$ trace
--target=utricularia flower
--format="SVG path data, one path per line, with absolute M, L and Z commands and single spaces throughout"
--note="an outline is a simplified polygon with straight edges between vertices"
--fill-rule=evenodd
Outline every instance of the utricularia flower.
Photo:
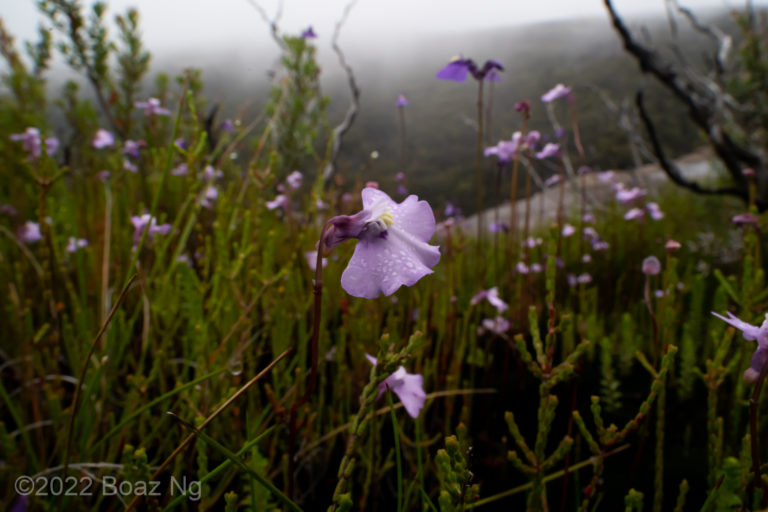
M 503 313 L 508 308 L 508 304 L 503 301 L 499 296 L 498 291 L 498 287 L 493 287 L 488 290 L 482 290 L 475 295 L 470 301 L 470 305 L 474 306 L 483 300 L 486 300 L 497 309 L 499 313 Z
M 741 331 L 744 339 L 750 341 L 757 341 L 757 347 L 751 358 L 751 365 L 743 374 L 745 380 L 750 383 L 754 383 L 758 378 L 762 369 L 768 361 L 768 314 L 766 314 L 765 319 L 760 327 L 758 327 L 743 321 L 729 312 L 727 312 L 728 318 L 722 316 L 717 313 L 712 312 L 712 314 L 728 323 L 730 325 Z
M 395 105 L 398 107 L 404 107 L 408 105 L 408 101 L 404 95 L 403 94 L 399 94 Z
M 42 236 L 39 223 L 31 221 L 27 221 L 24 225 L 22 225 L 18 232 L 19 238 L 25 243 L 34 243 L 40 241 L 42 238 Z
M 114 136 L 108 131 L 104 129 L 98 129 L 92 140 L 93 147 L 97 149 L 101 149 L 114 146 L 115 142 Z
M 314 39 L 318 37 L 314 31 L 312 26 L 310 26 L 304 30 L 301 34 L 300 37 L 303 39 Z
M 658 275 L 661 271 L 661 264 L 658 258 L 654 256 L 649 256 L 643 260 L 641 268 L 642 268 L 642 272 L 648 276 L 653 275 Z
M 297 170 L 295 170 L 286 177 L 286 181 L 291 189 L 298 189 L 301 185 L 303 180 L 303 176 L 301 172 Z
M 414 418 L 418 417 L 420 411 L 424 406 L 426 398 L 426 394 L 423 389 L 423 377 L 419 374 L 409 374 L 402 365 L 397 370 L 386 378 L 378 387 L 378 392 L 377 399 L 380 398 L 385 391 L 390 390 L 394 392 L 398 397 L 409 415 Z M 375 366 L 378 363 L 375 357 L 365 354 L 368 361 Z
M 171 112 L 166 108 L 162 107 L 159 99 L 155 98 L 150 98 L 146 101 L 138 101 L 134 103 L 134 106 L 144 110 L 144 114 L 151 117 L 156 115 L 165 116 L 169 115 Z
M 410 286 L 426 275 L 430 274 L 440 258 L 439 247 L 427 244 L 435 230 L 435 219 L 432 209 L 426 201 L 419 201 L 416 195 L 409 195 L 403 202 L 398 204 L 382 191 L 368 187 L 362 191 L 363 210 L 353 215 L 336 216 L 329 220 L 323 241 L 325 249 L 329 251 L 344 241 L 355 238 L 359 240 L 352 257 L 341 278 L 341 286 L 352 296 L 375 299 L 379 294 L 390 295 L 403 285 Z
M 148 213 L 146 213 L 139 216 L 132 216 L 130 220 L 134 227 L 134 234 L 133 239 L 134 245 L 138 244 L 147 225 L 149 226 L 147 235 L 149 239 L 153 239 L 156 234 L 167 235 L 170 231 L 171 225 L 167 223 L 158 225 L 156 219 Z
M 564 97 L 569 97 L 572 88 L 564 86 L 562 83 L 558 83 L 557 85 L 540 97 L 543 102 L 550 102 L 556 99 Z
M 81 238 L 79 239 L 75 237 L 69 237 L 68 242 L 66 248 L 66 252 L 71 253 L 75 253 L 79 249 L 84 248 L 88 246 L 88 240 Z
M 13 134 L 10 135 L 10 139 L 14 141 L 21 141 L 23 149 L 28 153 L 31 159 L 38 158 L 42 153 L 42 143 L 40 133 L 38 129 L 33 127 L 28 127 L 23 133 Z M 55 137 L 49 137 L 45 139 L 45 150 L 48 155 L 52 155 L 57 149 L 59 145 L 59 140 Z
M 503 66 L 496 60 L 487 60 L 480 69 L 472 59 L 465 59 L 462 57 L 454 57 L 447 65 L 436 74 L 436 78 L 461 82 L 466 80 L 467 74 L 471 74 L 473 78 L 479 81 L 501 81 L 498 72 L 504 70 Z

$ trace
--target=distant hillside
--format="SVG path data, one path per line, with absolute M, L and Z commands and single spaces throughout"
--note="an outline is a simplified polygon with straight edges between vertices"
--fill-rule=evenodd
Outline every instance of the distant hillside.
M 341 44 L 356 75 L 362 92 L 360 113 L 351 131 L 347 134 L 338 168 L 347 182 L 377 180 L 390 191 L 394 188 L 392 178 L 399 170 L 408 174 L 408 189 L 440 205 L 449 199 L 470 213 L 474 208 L 474 171 L 476 103 L 477 84 L 439 81 L 433 76 L 458 52 L 481 63 L 493 57 L 505 66 L 501 82 L 486 88 L 486 100 L 492 95 L 491 128 L 486 138 L 490 146 L 520 128 L 521 116 L 512 109 L 517 101 L 529 100 L 533 108 L 529 128 L 554 136 L 539 96 L 560 81 L 574 87 L 580 131 L 589 166 L 597 168 L 628 168 L 632 164 L 626 136 L 593 87 L 603 89 L 618 103 L 633 96 L 639 86 L 646 86 L 646 100 L 671 155 L 682 155 L 701 145 L 703 140 L 687 119 L 686 112 L 650 78 L 643 77 L 634 61 L 625 53 L 606 16 L 605 20 L 587 19 L 469 33 L 455 33 L 425 36 L 397 34 L 387 41 L 350 42 L 341 37 Z M 173 73 L 189 66 L 202 68 L 208 98 L 222 103 L 222 115 L 233 116 L 245 105 L 254 114 L 266 101 L 270 84 L 267 71 L 275 65 L 278 48 L 249 48 L 212 43 L 204 49 L 154 59 L 152 69 Z M 329 48 L 329 33 L 317 40 L 323 69 L 323 89 L 332 99 L 327 118 L 332 126 L 341 118 L 348 105 L 346 80 Z M 680 23 L 680 44 L 694 61 L 708 54 L 711 42 Z M 666 20 L 625 20 L 634 29 L 645 26 L 656 47 L 668 51 L 670 39 Z M 405 93 L 410 103 L 406 110 L 407 140 L 405 169 L 400 169 L 398 119 L 394 103 L 399 93 Z M 727 32 L 736 33 L 730 14 L 723 11 L 706 15 Z M 570 131 L 567 108 L 562 100 L 557 109 L 558 120 Z M 495 175 L 489 162 L 487 189 L 495 185 Z M 375 149 L 380 157 L 374 161 L 370 156 Z M 309 162 L 305 171 L 312 172 Z

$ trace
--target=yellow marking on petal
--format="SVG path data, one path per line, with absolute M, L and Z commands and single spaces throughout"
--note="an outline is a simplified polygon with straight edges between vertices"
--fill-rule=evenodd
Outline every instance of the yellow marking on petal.
M 387 211 L 386 212 L 382 214 L 377 218 L 382 221 L 388 226 L 392 226 L 394 223 L 394 218 L 391 212 Z

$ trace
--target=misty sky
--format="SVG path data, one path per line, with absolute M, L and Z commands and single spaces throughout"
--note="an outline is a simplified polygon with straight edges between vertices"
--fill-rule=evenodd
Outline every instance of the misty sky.
M 361 39 L 378 44 L 389 38 L 432 32 L 446 32 L 510 26 L 535 22 L 589 17 L 605 19 L 606 13 L 601 0 L 359 0 L 351 13 L 342 40 L 345 44 Z M 130 6 L 139 7 L 145 45 L 153 51 L 201 47 L 218 42 L 250 44 L 265 42 L 268 36 L 264 23 L 248 0 L 107 0 L 110 17 Z M 280 26 L 286 33 L 298 33 L 308 25 L 313 25 L 319 36 L 329 38 L 348 0 L 285 0 Z M 0 13 L 11 33 L 21 40 L 33 39 L 38 18 L 34 0 L 3 0 Z M 621 14 L 628 17 L 664 13 L 664 0 L 614 0 L 614 4 Z M 735 8 L 744 6 L 744 0 L 686 0 L 682 4 L 698 9 L 709 7 Z M 278 0 L 260 0 L 260 4 L 271 18 L 277 10 Z

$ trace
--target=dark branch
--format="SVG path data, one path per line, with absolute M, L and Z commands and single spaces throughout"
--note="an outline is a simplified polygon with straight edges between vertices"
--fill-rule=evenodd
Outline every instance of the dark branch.
M 332 48 L 337 55 L 340 63 L 346 74 L 351 95 L 349 106 L 342 122 L 333 129 L 330 154 L 323 172 L 323 179 L 326 181 L 331 178 L 335 170 L 335 163 L 341 148 L 343 136 L 351 127 L 358 113 L 360 92 L 352 69 L 346 61 L 344 54 L 338 44 L 338 39 L 341 29 L 346 21 L 351 9 L 355 5 L 357 0 L 352 0 L 345 8 L 341 18 L 336 25 L 332 40 Z
M 747 198 L 748 183 L 742 172 L 744 167 L 749 166 L 761 173 L 765 172 L 765 163 L 759 154 L 735 142 L 734 138 L 723 128 L 723 120 L 727 115 L 726 109 L 732 102 L 716 83 L 687 68 L 679 70 L 663 59 L 655 52 L 636 41 L 614 9 L 611 0 L 604 0 L 614 26 L 622 40 L 626 50 L 636 59 L 642 71 L 653 75 L 684 104 L 688 107 L 690 118 L 705 134 L 716 155 L 720 158 L 734 181 L 738 197 Z M 758 195 L 756 203 L 761 210 L 768 208 L 768 198 Z M 693 190 L 698 190 L 679 182 L 673 170 L 670 176 L 675 182 Z M 652 126 L 646 112 L 643 119 L 647 127 Z M 654 150 L 660 158 L 658 141 L 656 141 Z
M 685 178 L 676 164 L 667 158 L 664 152 L 654 125 L 643 104 L 643 95 L 642 91 L 638 91 L 636 95 L 636 103 L 640 116 L 647 131 L 655 154 L 662 168 L 670 179 L 676 184 L 700 194 L 713 195 L 731 195 L 748 201 L 748 196 L 745 190 L 735 187 L 730 187 L 711 189 L 703 187 L 697 183 L 689 181 Z

